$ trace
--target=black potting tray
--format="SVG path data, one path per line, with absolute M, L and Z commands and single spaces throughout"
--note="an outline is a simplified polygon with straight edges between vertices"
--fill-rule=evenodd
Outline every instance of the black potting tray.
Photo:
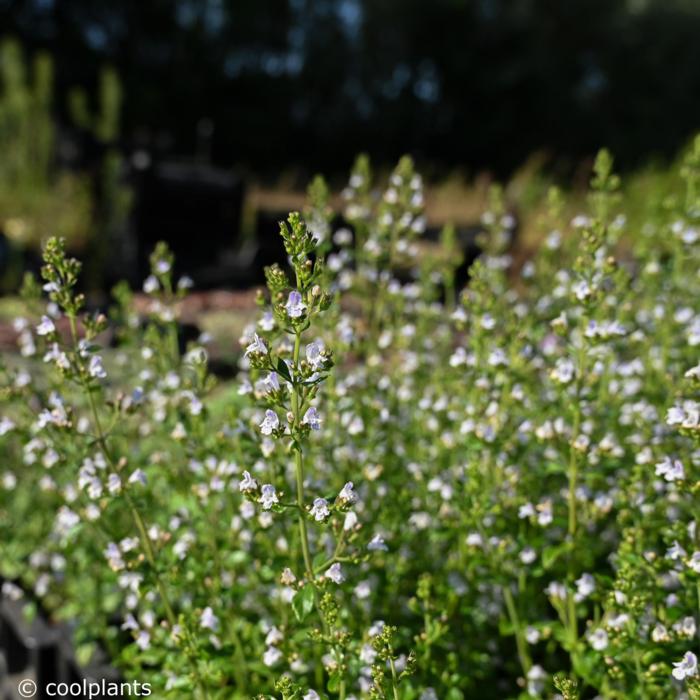
M 23 611 L 26 601 L 22 599 L 15 601 L 3 596 L 0 600 L 0 700 L 15 700 L 28 697 L 43 699 L 63 697 L 55 694 L 55 686 L 51 686 L 53 695 L 48 695 L 46 690 L 52 683 L 83 684 L 83 681 L 99 683 L 103 680 L 117 683 L 121 678 L 115 669 L 99 659 L 84 668 L 75 659 L 68 628 L 64 625 L 51 624 L 39 614 L 29 622 Z M 32 683 L 23 685 L 21 681 L 32 681 L 36 686 L 36 693 L 31 695 Z M 83 698 L 88 696 L 71 694 L 70 698 Z M 93 695 L 92 700 L 108 696 Z

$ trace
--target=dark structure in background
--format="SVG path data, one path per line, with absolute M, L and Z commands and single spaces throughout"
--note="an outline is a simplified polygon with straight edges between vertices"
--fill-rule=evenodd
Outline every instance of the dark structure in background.
M 110 3 L 91 0 L 0 0 L 0 26 L 4 33 L 17 35 L 29 48 L 47 48 L 56 56 L 58 87 L 94 83 L 99 65 L 108 61 L 117 67 L 125 89 L 124 135 L 127 147 L 146 146 L 166 155 L 197 151 L 197 125 L 206 118 L 214 127 L 210 156 L 220 165 L 247 164 L 254 172 L 273 174 L 283 167 L 299 166 L 332 174 L 344 172 L 359 150 L 371 152 L 376 162 L 393 162 L 401 152 L 413 152 L 424 165 L 490 167 L 504 176 L 538 148 L 548 150 L 561 164 L 573 163 L 605 144 L 614 151 L 622 167 L 632 167 L 654 155 L 668 155 L 681 146 L 700 121 L 700 4 L 695 0 L 357 0 L 126 0 Z

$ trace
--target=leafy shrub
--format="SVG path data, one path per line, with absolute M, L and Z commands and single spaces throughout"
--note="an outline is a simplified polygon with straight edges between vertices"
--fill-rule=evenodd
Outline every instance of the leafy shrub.
M 190 283 L 172 279 L 173 259 L 164 244 L 156 249 L 144 288 L 150 299 L 148 319 L 137 318 L 129 290 L 120 285 L 110 317 L 87 313 L 75 287 L 80 267 L 54 238 L 46 244 L 42 302 L 35 283 L 25 290 L 32 317 L 16 319 L 23 359 L 7 356 L 1 427 L 4 470 L 0 492 L 0 570 L 34 593 L 52 614 L 75 622 L 77 647 L 85 658 L 99 642 L 128 677 L 153 683 L 159 697 L 406 698 L 540 697 L 672 698 L 700 692 L 697 664 L 700 593 L 699 469 L 700 223 L 700 138 L 687 155 L 681 174 L 683 186 L 637 231 L 626 231 L 625 201 L 606 151 L 596 161 L 587 213 L 563 221 L 561 195 L 551 192 L 541 251 L 516 272 L 508 248 L 515 224 L 496 188 L 484 218 L 483 255 L 472 265 L 469 286 L 458 296 L 453 289 L 460 253 L 448 228 L 438 253 L 418 246 L 424 228 L 422 180 L 405 157 L 378 198 L 367 158 L 359 158 L 343 196 L 350 228 L 333 231 L 326 186 L 315 182 L 304 218 L 294 213 L 280 226 L 290 269 L 269 268 L 259 321 L 244 333 L 237 385 L 218 387 L 208 372 L 205 338 L 180 353 L 177 324 L 178 304 Z M 111 332 L 115 348 L 101 348 Z

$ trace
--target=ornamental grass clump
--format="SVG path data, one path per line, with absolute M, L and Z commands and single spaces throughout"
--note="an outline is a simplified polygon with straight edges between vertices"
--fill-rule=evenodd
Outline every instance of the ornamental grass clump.
M 342 197 L 346 227 L 336 228 L 325 182 L 315 179 L 304 215 L 292 214 L 280 225 L 288 264 L 269 267 L 256 321 L 242 331 L 238 377 L 222 384 L 209 372 L 208 336 L 184 346 L 177 320 L 192 281 L 175 277 L 168 247 L 157 246 L 139 304 L 125 284 L 115 288 L 113 308 L 93 315 L 77 290 L 80 267 L 54 238 L 45 245 L 42 281 L 25 280 L 23 315 L 15 320 L 19 352 L 4 355 L 0 445 L 0 567 L 4 594 L 25 602 L 25 612 L 70 621 L 77 658 L 86 664 L 101 648 L 128 679 L 151 683 L 155 697 L 440 700 L 558 697 L 660 700 L 700 696 L 700 354 L 700 138 L 689 149 L 677 180 L 683 187 L 632 210 L 609 153 L 596 158 L 589 196 L 579 212 L 559 190 L 550 191 L 538 217 L 541 246 L 522 265 L 514 265 L 516 223 L 501 189 L 493 187 L 482 220 L 481 251 L 463 291 L 456 287 L 464 257 L 450 226 L 433 246 L 426 242 L 423 183 L 409 158 L 402 159 L 383 186 L 374 179 L 367 157 L 359 157 Z

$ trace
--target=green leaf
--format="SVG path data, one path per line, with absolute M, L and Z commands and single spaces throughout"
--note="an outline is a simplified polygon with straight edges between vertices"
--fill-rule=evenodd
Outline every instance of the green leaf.
M 331 675 L 327 684 L 327 688 L 329 692 L 338 692 L 340 687 L 340 675 L 336 673 Z
M 312 584 L 306 584 L 296 592 L 292 600 L 292 608 L 298 620 L 302 621 L 306 618 L 313 608 L 314 604 L 314 592 Z
M 569 543 L 563 543 L 558 545 L 546 548 L 543 552 L 542 561 L 544 568 L 547 569 L 551 568 L 558 559 L 570 549 Z
M 289 368 L 282 358 L 278 358 L 277 365 L 277 372 L 286 380 L 290 382 L 293 380 L 290 373 Z

